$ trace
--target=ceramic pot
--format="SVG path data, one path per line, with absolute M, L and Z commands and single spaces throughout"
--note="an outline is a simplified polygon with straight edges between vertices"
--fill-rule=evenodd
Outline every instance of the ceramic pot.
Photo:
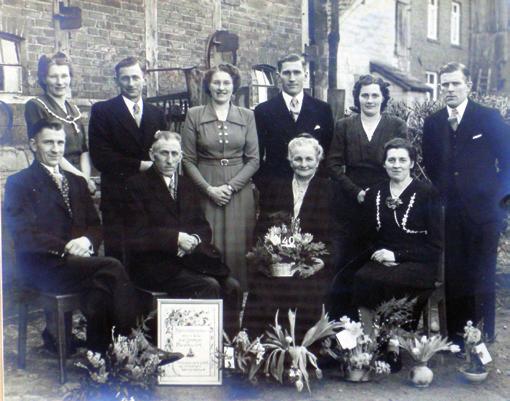
M 411 369 L 409 375 L 410 379 L 416 387 L 428 387 L 432 381 L 434 376 L 432 370 L 425 364 L 418 364 Z
M 478 383 L 483 382 L 487 378 L 489 373 L 488 371 L 477 373 L 467 371 L 467 367 L 464 366 L 459 368 L 459 370 L 463 376 L 466 380 L 472 383 Z
M 354 368 L 356 369 L 349 369 L 345 371 L 345 377 L 344 375 L 345 380 L 352 382 L 367 382 L 371 380 L 372 379 L 372 375 L 370 370 L 366 369 L 360 369 Z
M 275 263 L 271 265 L 271 273 L 273 277 L 289 277 L 293 276 L 294 272 L 294 263 Z

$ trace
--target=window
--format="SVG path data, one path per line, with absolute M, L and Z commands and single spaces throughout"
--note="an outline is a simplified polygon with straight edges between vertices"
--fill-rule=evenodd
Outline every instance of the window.
M 428 0 L 427 17 L 427 38 L 434 40 L 438 39 L 438 0 Z
M 271 96 L 271 92 L 272 88 L 276 88 L 276 72 L 275 68 L 269 65 L 262 64 L 254 66 L 251 72 L 252 84 L 252 95 L 251 104 L 255 105 L 268 100 Z
M 438 94 L 438 77 L 436 72 L 432 72 L 428 71 L 426 73 L 426 85 L 432 88 L 432 94 L 429 93 L 429 100 L 437 100 Z
M 450 39 L 452 45 L 460 45 L 460 14 L 461 10 L 460 7 L 460 3 L 456 2 L 452 2 L 451 13 L 451 30 Z
M 396 30 L 395 37 L 396 35 L 395 45 L 395 55 L 400 56 L 407 57 L 409 52 L 410 44 L 410 7 L 408 1 L 398 0 L 396 4 Z
M 20 39 L 9 34 L 0 33 L 0 92 L 22 92 L 22 67 L 20 61 L 19 45 Z

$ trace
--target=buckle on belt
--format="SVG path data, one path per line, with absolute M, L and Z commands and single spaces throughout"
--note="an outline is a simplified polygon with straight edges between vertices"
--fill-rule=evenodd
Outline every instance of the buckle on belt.
M 220 165 L 223 166 L 228 166 L 229 164 L 229 159 L 220 159 Z

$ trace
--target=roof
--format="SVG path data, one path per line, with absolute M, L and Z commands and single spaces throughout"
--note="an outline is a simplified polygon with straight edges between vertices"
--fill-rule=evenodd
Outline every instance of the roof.
M 378 73 L 390 81 L 396 84 L 401 87 L 405 90 L 409 91 L 422 92 L 432 92 L 433 89 L 418 79 L 402 71 L 395 67 L 379 62 L 371 61 L 370 64 L 370 72 L 374 72 Z

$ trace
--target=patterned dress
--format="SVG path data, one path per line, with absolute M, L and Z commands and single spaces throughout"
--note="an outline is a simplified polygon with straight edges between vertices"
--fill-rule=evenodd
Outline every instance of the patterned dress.
M 25 118 L 28 130 L 34 124 L 41 119 L 52 119 L 62 123 L 66 136 L 66 141 L 64 157 L 75 167 L 81 171 L 80 158 L 81 154 L 88 151 L 88 147 L 87 138 L 84 125 L 84 120 L 77 106 L 73 103 L 67 100 L 65 112 L 50 96 L 44 95 L 28 101 L 25 106 Z

